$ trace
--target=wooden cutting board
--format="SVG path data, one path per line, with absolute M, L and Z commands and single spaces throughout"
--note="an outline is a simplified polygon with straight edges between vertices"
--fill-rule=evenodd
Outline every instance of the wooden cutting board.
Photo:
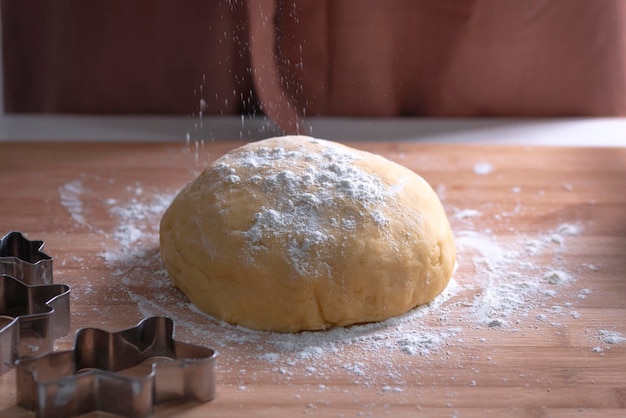
M 456 237 L 460 267 L 448 292 L 434 304 L 391 322 L 347 329 L 286 336 L 251 332 L 214 321 L 195 310 L 177 290 L 170 287 L 158 257 L 158 221 L 170 198 L 209 162 L 241 143 L 223 142 L 188 147 L 183 144 L 84 143 L 0 143 L 0 189 L 2 193 L 0 235 L 16 229 L 31 239 L 44 240 L 46 252 L 54 258 L 54 281 L 72 286 L 72 332 L 55 343 L 56 349 L 71 349 L 75 329 L 98 326 L 111 331 L 130 327 L 146 316 L 165 315 L 174 319 L 178 340 L 215 347 L 219 352 L 217 398 L 210 403 L 167 405 L 155 408 L 155 416 L 362 416 L 626 416 L 626 149 L 443 145 L 404 143 L 352 143 L 356 147 L 379 153 L 420 173 L 441 196 Z M 16 405 L 15 370 L 0 377 L 0 416 L 32 416 Z

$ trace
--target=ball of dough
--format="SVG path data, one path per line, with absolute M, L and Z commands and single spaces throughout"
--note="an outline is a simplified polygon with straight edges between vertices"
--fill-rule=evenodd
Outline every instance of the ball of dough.
M 410 170 L 379 156 L 332 142 L 303 136 L 285 136 L 251 143 L 229 152 L 209 165 L 199 177 L 179 193 L 163 216 L 160 227 L 161 256 L 175 286 L 181 289 L 197 307 L 220 320 L 258 330 L 294 332 L 384 320 L 401 314 L 436 297 L 448 284 L 455 262 L 455 249 L 449 223 L 438 197 L 426 181 Z

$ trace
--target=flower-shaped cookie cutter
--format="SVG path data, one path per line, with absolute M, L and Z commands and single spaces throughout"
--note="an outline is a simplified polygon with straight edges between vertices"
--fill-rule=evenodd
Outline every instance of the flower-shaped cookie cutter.
M 43 241 L 30 241 L 18 232 L 11 232 L 0 239 L 0 375 L 11 369 L 15 361 L 21 357 L 39 355 L 53 350 L 54 340 L 67 334 L 70 329 L 70 286 L 59 284 L 52 284 L 52 259 L 41 251 L 43 245 Z
M 32 358 L 21 359 L 16 362 L 17 390 L 17 402 L 20 407 L 35 411 L 39 418 L 64 416 L 68 417 L 98 411 L 133 417 L 145 417 L 150 415 L 155 405 L 175 401 L 207 402 L 215 398 L 215 364 L 217 352 L 212 349 L 173 340 L 173 321 L 165 317 L 152 317 L 143 320 L 131 328 L 111 333 L 97 328 L 84 328 L 77 331 L 73 350 L 55 352 Z

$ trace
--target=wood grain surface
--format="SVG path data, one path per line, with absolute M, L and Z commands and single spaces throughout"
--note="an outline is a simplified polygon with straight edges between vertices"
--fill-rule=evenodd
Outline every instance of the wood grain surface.
M 54 281 L 72 286 L 72 332 L 55 343 L 56 350 L 70 349 L 76 329 L 97 326 L 111 331 L 129 327 L 148 315 L 166 315 L 174 318 L 177 340 L 211 346 L 219 350 L 217 399 L 205 404 L 158 405 L 154 416 L 218 417 L 255 416 L 429 416 L 456 417 L 479 416 L 626 416 L 626 149 L 445 145 L 402 143 L 351 143 L 355 147 L 379 153 L 418 172 L 438 191 L 458 240 L 459 269 L 455 275 L 456 288 L 435 307 L 396 322 L 294 336 L 254 333 L 214 321 L 191 307 L 181 293 L 169 286 L 158 257 L 158 220 L 166 202 L 211 161 L 241 143 L 235 141 L 188 147 L 181 144 L 81 143 L 0 143 L 0 235 L 17 229 L 31 239 L 45 240 L 45 251 L 54 258 Z M 33 416 L 16 405 L 15 370 L 0 377 L 0 416 Z M 486 295 L 514 297 L 515 292 L 506 293 L 508 282 L 519 289 L 520 301 L 491 301 Z M 550 281 L 551 270 L 563 275 Z

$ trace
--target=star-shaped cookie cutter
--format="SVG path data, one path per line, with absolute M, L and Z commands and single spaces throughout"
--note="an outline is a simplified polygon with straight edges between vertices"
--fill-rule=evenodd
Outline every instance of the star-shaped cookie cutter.
M 0 273 L 11 276 L 29 285 L 40 284 L 52 284 L 53 280 L 52 262 L 52 258 L 43 252 L 44 242 L 39 240 L 27 240 L 22 233 L 17 231 L 12 231 L 0 239 Z
M 61 284 L 40 285 L 30 286 L 10 276 L 0 274 L 0 374 L 10 370 L 17 359 L 21 357 L 33 356 L 52 351 L 54 340 L 68 333 L 70 312 L 69 307 L 69 286 Z
M 84 328 L 77 331 L 73 350 L 55 352 L 33 358 L 21 359 L 16 362 L 17 390 L 17 402 L 19 406 L 36 412 L 37 417 L 41 418 L 62 416 L 67 417 L 98 411 L 133 417 L 148 417 L 156 404 L 177 401 L 207 402 L 215 398 L 215 364 L 217 352 L 212 349 L 173 340 L 173 321 L 165 317 L 151 317 L 141 321 L 135 327 L 112 333 L 96 328 Z
M 11 232 L 0 239 L 0 374 L 7 372 L 18 358 L 28 356 L 40 355 L 53 349 L 54 340 L 67 334 L 70 329 L 70 286 L 52 284 L 52 258 L 42 252 L 43 241 L 29 241 L 19 232 Z

